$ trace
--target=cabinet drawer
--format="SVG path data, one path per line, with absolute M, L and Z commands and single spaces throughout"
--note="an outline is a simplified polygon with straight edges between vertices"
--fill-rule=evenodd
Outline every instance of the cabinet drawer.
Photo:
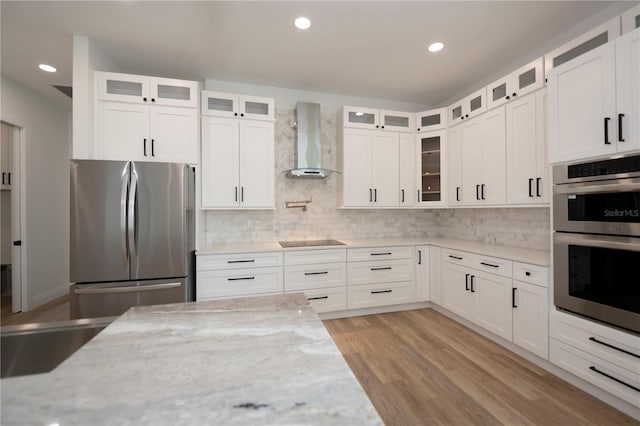
M 348 286 L 356 285 L 379 283 L 385 283 L 414 280 L 415 274 L 415 267 L 411 261 L 403 260 L 388 260 L 390 261 L 370 262 L 356 262 L 348 264 Z
M 347 298 L 346 287 L 332 287 L 334 288 L 329 288 L 309 290 L 305 290 L 304 292 L 309 302 L 317 313 L 331 312 L 343 310 L 347 310 Z
M 625 369 L 638 373 L 640 369 L 640 338 L 578 317 L 553 310 L 551 316 L 550 333 L 551 337 Z
M 347 249 L 347 259 L 349 262 L 362 261 L 384 260 L 384 261 L 392 259 L 412 259 L 414 248 L 413 246 L 404 247 L 387 247 L 369 248 Z
M 284 265 L 298 265 L 322 263 L 345 262 L 346 260 L 346 249 L 330 249 L 328 250 L 309 250 L 293 251 L 284 253 Z
M 477 263 L 475 255 L 470 253 L 454 250 L 442 248 L 441 253 L 441 257 L 442 261 L 450 263 L 463 265 L 468 266 L 473 266 Z
M 212 255 L 201 255 L 197 256 L 197 271 L 210 270 L 247 268 L 281 266 L 283 263 L 283 252 L 263 252 L 261 253 L 244 253 L 234 254 Z
M 283 293 L 283 284 L 282 267 L 272 267 L 270 268 L 260 268 L 236 270 L 206 271 L 198 272 L 196 279 L 197 287 L 196 289 L 197 299 L 202 300 L 208 298 L 220 298 L 254 294 L 277 293 Z
M 355 309 L 398 304 L 415 302 L 415 283 L 412 281 L 406 281 L 389 284 L 376 284 L 353 286 L 347 288 L 347 303 L 348 309 Z
M 637 406 L 640 396 L 640 377 L 638 374 L 638 370 L 631 372 L 557 340 L 551 338 L 550 345 L 550 361 L 554 364 L 622 399 L 636 406 Z M 631 386 L 637 388 L 632 390 Z M 627 383 L 626 385 L 619 382 Z
M 548 287 L 548 269 L 544 267 L 522 263 L 514 262 L 513 265 L 513 279 L 544 287 Z
M 512 278 L 513 261 L 497 258 L 480 255 L 475 255 L 474 262 L 471 266 L 480 270 L 507 277 Z
M 309 289 L 313 289 L 329 287 L 346 286 L 346 263 L 341 263 L 318 264 L 310 265 L 285 266 L 284 270 L 284 287 L 285 291 L 291 291 Z

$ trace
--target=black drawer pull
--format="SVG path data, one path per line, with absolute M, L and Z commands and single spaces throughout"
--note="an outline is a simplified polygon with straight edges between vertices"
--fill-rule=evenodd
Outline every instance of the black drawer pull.
M 470 274 L 465 274 L 465 290 L 468 291 L 469 291 L 469 278 Z
M 371 291 L 371 294 L 390 293 L 393 291 L 390 289 L 387 290 Z
M 611 120 L 610 117 L 605 117 L 604 120 L 604 144 L 611 144 L 608 137 L 609 130 L 608 125 L 609 121 Z
M 328 271 L 324 271 L 320 272 L 305 272 L 304 274 L 305 276 L 314 275 L 324 275 L 328 274 Z
M 371 271 L 388 270 L 392 270 L 392 267 L 378 267 L 374 268 L 370 268 Z
M 518 308 L 518 307 L 515 300 L 516 298 L 516 294 L 517 288 L 512 288 L 512 308 Z
M 602 345 L 613 349 L 627 354 L 635 357 L 640 359 L 640 355 L 634 353 L 617 347 L 608 343 L 602 341 L 594 337 L 589 337 L 589 340 L 598 343 Z
M 640 392 L 640 388 L 638 388 L 623 381 L 610 375 L 599 370 L 594 366 L 590 366 L 589 369 L 595 372 L 612 380 L 630 388 L 638 392 Z
M 463 258 L 461 257 L 456 256 L 452 255 L 448 255 L 448 257 L 454 259 L 459 260 L 463 260 Z
M 381 252 L 379 253 L 370 253 L 371 256 L 377 256 L 388 255 L 392 255 L 392 252 Z
M 618 141 L 621 142 L 625 142 L 625 140 L 623 137 L 623 118 L 625 115 L 621 113 L 619 114 L 618 115 Z
M 536 178 L 536 195 L 537 197 L 541 197 L 542 195 L 541 196 L 540 186 L 541 182 L 541 178 L 537 177 L 539 178 Z
M 474 282 L 475 275 L 471 275 L 470 278 L 470 291 L 473 293 L 475 293 Z
M 422 250 L 418 250 L 418 265 L 421 265 L 422 263 Z
M 487 266 L 495 268 L 497 268 L 500 266 L 498 265 L 492 264 L 484 262 L 481 262 L 481 265 Z
M 531 276 L 531 272 L 527 271 L 526 270 L 525 274 L 527 277 Z
M 316 297 L 310 297 L 306 299 L 310 301 L 312 300 L 315 300 L 328 299 L 328 296 L 318 296 Z
M 228 261 L 229 264 L 240 263 L 251 263 L 255 262 L 255 259 L 251 259 L 247 260 L 232 260 Z
M 255 278 L 255 276 L 253 276 L 251 277 L 232 278 L 229 278 L 226 280 L 231 281 L 250 280 L 254 280 Z

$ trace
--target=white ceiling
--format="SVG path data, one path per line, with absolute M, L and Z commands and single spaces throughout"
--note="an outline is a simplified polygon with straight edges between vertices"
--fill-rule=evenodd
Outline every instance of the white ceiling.
M 72 34 L 86 35 L 92 39 L 126 72 L 198 80 L 211 79 L 392 100 L 429 105 L 438 105 L 476 84 L 481 76 L 491 76 L 578 23 L 612 5 L 610 1 L 427 2 L 423 1 L 284 2 L 144 1 L 53 1 L 35 2 L 2 0 L 0 4 L 1 24 L 1 73 L 70 107 L 69 99 L 51 87 L 52 83 L 71 86 Z M 293 28 L 293 19 L 302 14 L 312 20 L 312 27 L 304 32 Z M 427 44 L 436 40 L 445 42 L 445 50 L 435 55 L 426 53 Z M 48 74 L 36 69 L 43 62 L 57 66 L 57 74 Z

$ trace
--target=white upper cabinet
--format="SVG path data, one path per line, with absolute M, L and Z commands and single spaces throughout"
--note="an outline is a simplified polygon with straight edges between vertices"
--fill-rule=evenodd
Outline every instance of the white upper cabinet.
M 198 158 L 199 135 L 198 120 L 198 113 L 197 109 L 177 108 L 160 106 L 150 109 L 149 125 L 152 130 L 150 145 L 148 148 L 148 154 L 150 159 L 161 162 L 178 162 L 191 163 Z M 189 143 L 185 144 L 184 141 L 195 141 L 195 143 Z
M 631 31 L 635 29 L 640 28 L 640 4 L 623 13 L 621 17 L 622 21 L 622 32 L 623 34 Z
M 399 164 L 400 196 L 399 205 L 402 207 L 412 207 L 416 206 L 417 196 L 416 165 L 417 166 L 415 144 L 415 138 L 413 134 L 407 133 L 399 133 Z
M 239 95 L 239 94 L 208 91 L 202 91 L 202 97 L 201 114 L 207 116 L 234 117 L 271 121 L 275 119 L 274 98 L 269 98 Z
M 419 197 L 418 202 L 419 206 L 440 205 L 444 204 L 445 183 L 446 169 L 446 130 L 441 130 L 418 134 L 417 139 L 417 147 L 418 169 L 419 176 L 418 185 L 418 191 Z
M 544 86 L 544 81 L 543 58 L 541 57 L 522 67 L 514 71 L 508 75 L 487 86 L 487 108 L 491 109 L 507 102 L 510 100 L 514 100 L 519 96 L 523 96 Z
M 371 129 L 376 129 L 388 131 L 405 132 L 414 132 L 415 124 L 415 114 L 403 112 L 395 111 L 373 109 L 349 106 L 343 107 L 343 123 L 344 127 Z
M 455 125 L 466 120 L 473 118 L 473 117 L 486 111 L 487 107 L 486 101 L 487 101 L 486 97 L 487 91 L 485 86 L 460 101 L 455 103 L 448 108 L 448 118 L 447 118 L 449 125 Z
M 636 29 L 615 40 L 590 51 L 552 70 L 548 76 L 549 104 L 549 162 L 554 163 L 584 159 L 640 149 L 639 130 L 639 109 L 638 104 L 640 96 L 639 79 L 640 44 L 639 39 L 640 29 Z
M 197 108 L 198 104 L 198 82 L 192 81 L 155 77 L 116 73 L 98 72 L 97 77 L 98 90 L 97 97 L 100 100 L 174 106 Z
M 463 126 L 457 126 L 449 129 L 448 134 L 448 168 L 447 172 L 448 182 L 448 193 L 447 198 L 449 206 L 463 205 L 463 196 L 462 189 L 463 185 L 462 180 L 462 146 L 461 135 Z
M 440 108 L 416 113 L 416 124 L 418 132 L 429 132 L 429 131 L 445 129 L 446 125 L 447 108 Z

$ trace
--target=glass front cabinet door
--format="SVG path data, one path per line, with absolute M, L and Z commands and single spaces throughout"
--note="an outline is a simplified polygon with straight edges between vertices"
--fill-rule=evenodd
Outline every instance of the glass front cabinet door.
M 420 112 L 416 114 L 416 128 L 418 132 L 429 132 L 446 128 L 446 122 L 447 108 L 440 108 L 432 110 Z
M 491 109 L 512 100 L 527 94 L 544 86 L 544 69 L 543 64 L 545 58 L 541 57 L 523 66 L 506 76 L 487 86 L 487 108 Z
M 445 187 L 443 179 L 444 175 L 443 164 L 444 166 L 446 148 L 445 141 L 446 130 L 441 130 L 419 134 L 417 138 L 417 151 L 419 180 L 418 183 L 418 204 L 423 206 L 444 204 L 443 193 Z

